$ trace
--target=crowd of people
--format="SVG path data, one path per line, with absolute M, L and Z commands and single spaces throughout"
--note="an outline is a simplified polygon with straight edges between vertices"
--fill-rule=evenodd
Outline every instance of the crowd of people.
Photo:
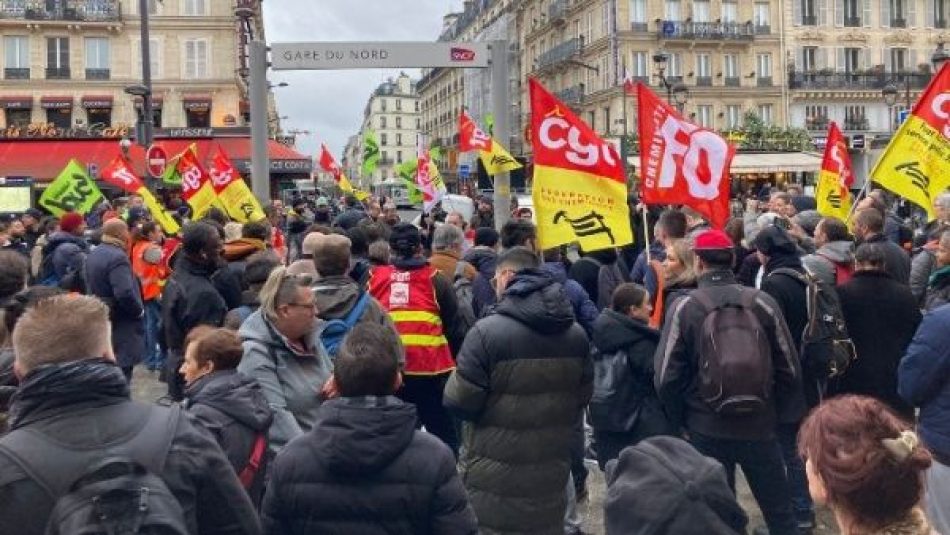
M 717 231 L 690 208 L 642 206 L 631 196 L 631 222 L 645 239 L 621 248 L 586 251 L 576 245 L 542 249 L 530 213 L 496 227 L 491 202 L 480 198 L 471 217 L 455 212 L 406 223 L 387 200 L 345 198 L 339 211 L 325 197 L 271 203 L 265 220 L 236 223 L 215 208 L 168 237 L 133 196 L 86 216 L 71 211 L 56 219 L 34 209 L 0 225 L 0 533 L 308 534 L 313 533 L 524 533 L 576 535 L 585 532 L 578 505 L 588 499 L 589 470 L 603 470 L 607 485 L 604 528 L 608 534 L 746 534 L 750 518 L 736 499 L 736 467 L 741 468 L 765 521 L 754 533 L 810 534 L 817 526 L 816 508 L 825 507 L 844 534 L 950 534 L 950 192 L 935 199 L 936 220 L 914 233 L 895 212 L 888 195 L 873 190 L 858 204 L 850 222 L 819 216 L 799 190 L 777 191 Z M 145 374 L 166 383 L 167 395 L 151 404 L 130 399 L 130 385 Z

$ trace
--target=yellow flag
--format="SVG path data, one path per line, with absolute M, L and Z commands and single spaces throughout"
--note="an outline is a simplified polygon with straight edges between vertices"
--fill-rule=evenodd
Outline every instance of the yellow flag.
M 479 151 L 479 155 L 487 174 L 491 176 L 521 168 L 522 166 L 516 159 L 512 157 L 508 151 L 496 141 L 492 138 L 491 151 Z
M 146 187 L 142 187 L 136 192 L 143 200 L 145 206 L 151 215 L 154 221 L 160 225 L 167 235 L 174 235 L 178 233 L 180 228 L 176 220 L 169 215 L 165 210 L 163 206 Z
M 871 172 L 869 177 L 876 183 L 925 209 L 929 220 L 935 219 L 934 200 L 950 186 L 950 140 L 947 135 L 950 130 L 950 115 L 945 108 L 950 95 L 950 66 L 945 64 L 929 84 Z
M 846 223 L 852 207 L 852 198 L 849 188 L 853 181 L 853 169 L 848 153 L 846 140 L 836 123 L 832 121 L 829 126 L 829 130 L 823 158 L 817 181 L 816 192 L 817 210 L 822 216 L 834 217 Z
M 362 201 L 369 197 L 369 193 L 362 190 L 357 189 L 353 187 L 351 183 L 345 175 L 345 174 L 340 173 L 339 177 L 339 186 L 343 192 L 352 194 L 360 201 Z

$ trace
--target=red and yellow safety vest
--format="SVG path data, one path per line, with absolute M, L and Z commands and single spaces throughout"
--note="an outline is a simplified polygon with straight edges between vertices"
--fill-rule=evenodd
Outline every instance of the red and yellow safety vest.
M 142 296 L 144 301 L 149 301 L 160 297 L 164 280 L 168 275 L 168 271 L 162 263 L 154 264 L 145 261 L 144 256 L 146 251 L 152 247 L 158 248 L 158 245 L 146 240 L 142 240 L 135 243 L 132 248 L 131 255 L 132 267 L 133 271 L 140 281 L 142 290 Z
M 412 270 L 401 270 L 391 266 L 378 266 L 373 270 L 369 284 L 369 292 L 389 314 L 404 345 L 406 356 L 405 375 L 434 375 L 451 371 L 455 365 L 444 331 L 432 279 L 438 271 L 427 265 L 421 268 Z

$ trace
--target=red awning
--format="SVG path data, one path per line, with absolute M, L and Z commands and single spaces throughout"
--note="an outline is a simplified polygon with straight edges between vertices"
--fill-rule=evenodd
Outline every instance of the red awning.
M 90 95 L 88 96 L 83 96 L 81 100 L 82 106 L 85 108 L 92 108 L 96 109 L 109 108 L 113 108 L 113 96 L 109 95 Z
M 73 104 L 73 96 L 43 96 L 41 99 L 41 107 L 48 109 L 58 109 L 71 108 Z
M 33 97 L 28 95 L 24 96 L 6 96 L 0 97 L 0 107 L 7 109 L 28 109 L 32 108 L 33 102 Z

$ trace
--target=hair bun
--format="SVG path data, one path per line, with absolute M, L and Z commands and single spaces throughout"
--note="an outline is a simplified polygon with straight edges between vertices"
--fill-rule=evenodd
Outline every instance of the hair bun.
M 904 462 L 919 446 L 919 439 L 916 433 L 910 430 L 906 430 L 901 432 L 897 438 L 887 439 L 881 440 L 882 444 L 894 460 L 900 463 Z

